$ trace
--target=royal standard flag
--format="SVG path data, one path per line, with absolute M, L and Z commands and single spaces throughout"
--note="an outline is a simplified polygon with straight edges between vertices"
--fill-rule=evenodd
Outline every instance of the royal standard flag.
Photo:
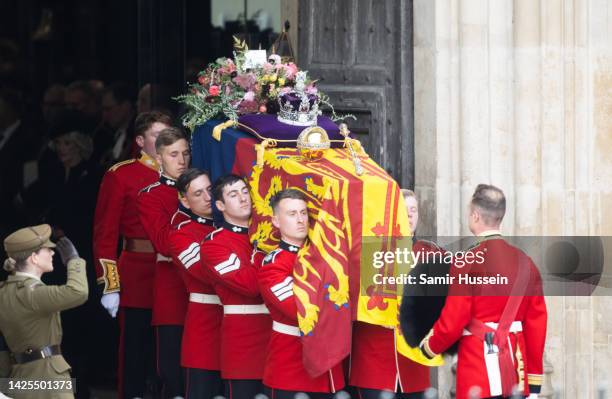
M 213 178 L 231 172 L 247 177 L 250 183 L 254 206 L 250 237 L 261 248 L 269 251 L 277 246 L 280 238 L 271 221 L 272 211 L 268 204 L 271 196 L 282 189 L 290 187 L 300 189 L 308 198 L 311 221 L 309 235 L 310 242 L 299 254 L 295 268 L 294 289 L 299 311 L 298 319 L 304 346 L 304 364 L 312 375 L 322 374 L 341 361 L 350 353 L 351 324 L 354 319 L 387 327 L 396 327 L 398 352 L 422 364 L 438 365 L 441 361 L 440 357 L 432 362 L 423 357 L 418 349 L 410 348 L 402 338 L 398 325 L 398 313 L 402 287 L 391 284 L 375 284 L 370 276 L 374 270 L 368 249 L 390 251 L 399 246 L 406 246 L 405 239 L 411 239 L 406 211 L 398 185 L 386 172 L 364 154 L 359 156 L 365 173 L 359 177 L 348 151 L 343 149 L 329 149 L 319 161 L 309 161 L 301 157 L 298 150 L 289 148 L 267 149 L 264 153 L 264 162 L 262 166 L 255 165 L 257 140 L 245 133 L 232 129 L 225 129 L 220 142 L 211 138 L 214 123 L 209 123 L 197 129 L 193 136 L 194 165 L 211 171 Z M 396 275 L 400 271 L 392 262 L 378 272 L 386 276 Z

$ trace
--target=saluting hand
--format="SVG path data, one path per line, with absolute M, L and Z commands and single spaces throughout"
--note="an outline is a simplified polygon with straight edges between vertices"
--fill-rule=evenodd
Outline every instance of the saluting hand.
M 74 258 L 78 258 L 79 256 L 78 252 L 73 243 L 65 236 L 57 240 L 56 244 L 56 248 L 60 255 L 63 265 L 67 265 L 68 261 Z

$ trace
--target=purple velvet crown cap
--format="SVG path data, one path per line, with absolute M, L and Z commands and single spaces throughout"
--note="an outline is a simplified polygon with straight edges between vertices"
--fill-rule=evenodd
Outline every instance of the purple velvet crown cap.
M 279 96 L 280 100 L 281 106 L 288 102 L 292 106 L 295 111 L 299 110 L 301 103 L 302 99 L 300 95 L 296 92 L 292 91 Z M 309 102 L 310 106 L 311 107 L 320 100 L 317 94 L 306 94 Z
M 247 114 L 241 116 L 238 120 L 239 123 L 249 127 L 258 133 L 261 137 L 279 140 L 296 140 L 300 133 L 308 127 L 290 125 L 277 120 L 277 116 L 273 114 Z M 340 134 L 338 125 L 326 116 L 319 115 L 317 119 L 317 125 L 324 129 L 327 133 L 330 140 L 344 140 L 344 136 Z M 296 142 L 286 143 L 279 142 L 278 147 L 296 147 Z M 336 142 L 332 142 L 330 147 L 342 147 L 343 143 Z M 247 129 L 240 129 L 247 133 L 252 133 Z

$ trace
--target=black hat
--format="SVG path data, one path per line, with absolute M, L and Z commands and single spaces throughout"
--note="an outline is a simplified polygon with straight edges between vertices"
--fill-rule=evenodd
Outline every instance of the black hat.
M 96 122 L 82 113 L 74 110 L 64 110 L 59 115 L 57 119 L 49 129 L 49 138 L 54 139 L 75 131 L 86 135 L 90 135 L 96 127 Z

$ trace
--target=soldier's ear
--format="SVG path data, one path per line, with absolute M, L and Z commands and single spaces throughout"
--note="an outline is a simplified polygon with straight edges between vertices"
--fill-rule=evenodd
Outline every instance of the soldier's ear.
M 223 212 L 225 209 L 225 204 L 222 202 L 224 201 L 216 200 L 215 203 L 216 208 L 220 211 Z
M 30 262 L 35 265 L 38 266 L 39 262 L 39 256 L 37 252 L 32 252 L 29 258 Z
M 184 195 L 185 194 L 180 193 L 179 198 L 179 200 L 184 207 L 188 209 L 190 209 L 189 203 Z
M 471 210 L 471 215 L 470 215 L 475 223 L 479 222 L 480 218 L 480 215 L 477 209 L 475 208 Z
M 136 142 L 140 149 L 144 148 L 144 136 L 142 135 L 137 135 L 135 139 Z
M 280 225 L 278 220 L 278 216 L 275 214 L 274 214 L 271 220 L 274 227 L 279 228 L 280 228 Z

